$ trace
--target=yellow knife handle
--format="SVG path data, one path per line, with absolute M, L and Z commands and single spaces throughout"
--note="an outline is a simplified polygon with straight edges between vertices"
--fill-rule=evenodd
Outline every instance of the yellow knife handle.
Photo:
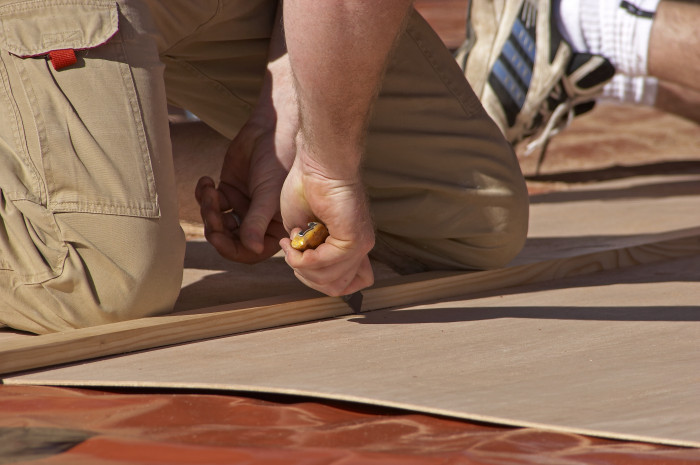
M 310 249 L 314 249 L 324 242 L 329 235 L 328 230 L 324 224 L 319 222 L 309 222 L 306 230 L 301 231 L 292 238 L 291 242 L 291 246 L 296 249 L 302 251 Z

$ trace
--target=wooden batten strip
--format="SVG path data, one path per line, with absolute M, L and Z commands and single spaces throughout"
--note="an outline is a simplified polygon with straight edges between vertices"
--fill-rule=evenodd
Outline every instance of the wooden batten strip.
M 700 254 L 700 228 L 692 228 L 679 236 L 636 245 L 599 251 L 570 257 L 549 259 L 544 261 L 492 270 L 467 273 L 458 273 L 410 283 L 397 283 L 364 291 L 363 311 L 407 305 L 517 286 L 545 282 L 567 277 L 572 277 L 633 266 L 658 262 Z
M 4 374 L 43 367 L 199 340 L 347 315 L 351 313 L 347 304 L 337 297 L 309 297 L 309 293 L 216 306 L 188 312 L 140 319 L 8 341 L 0 350 L 0 374 Z M 553 280 L 700 254 L 700 228 L 693 228 L 679 237 L 631 246 L 488 271 L 413 275 L 384 282 L 364 291 L 363 311 L 409 305 L 479 292 Z

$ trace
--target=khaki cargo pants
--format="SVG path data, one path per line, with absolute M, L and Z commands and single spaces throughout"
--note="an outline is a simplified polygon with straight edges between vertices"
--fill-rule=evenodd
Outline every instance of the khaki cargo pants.
M 244 123 L 256 99 L 264 70 L 267 45 L 277 4 L 274 0 L 0 0 L 0 322 L 15 328 L 40 333 L 111 322 L 168 312 L 180 290 L 185 242 L 178 221 L 166 101 L 188 109 L 224 135 L 232 138 Z M 376 255 L 405 268 L 492 268 L 506 264 L 522 248 L 527 228 L 527 193 L 513 152 L 484 111 L 437 35 L 414 13 L 389 69 L 371 124 L 364 174 L 378 231 Z M 51 51 L 75 49 L 77 63 L 62 68 Z

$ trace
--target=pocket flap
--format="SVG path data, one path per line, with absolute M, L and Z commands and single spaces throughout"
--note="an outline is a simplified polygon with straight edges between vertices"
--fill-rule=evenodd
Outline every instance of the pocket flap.
M 43 55 L 53 50 L 68 49 L 86 49 L 95 47 L 108 41 L 118 31 L 118 14 L 117 5 L 114 0 L 26 0 L 0 6 L 0 47 L 15 55 L 22 57 Z

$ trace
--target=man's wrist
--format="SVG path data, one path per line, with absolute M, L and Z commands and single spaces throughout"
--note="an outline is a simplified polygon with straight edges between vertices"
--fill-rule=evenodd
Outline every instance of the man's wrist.
M 297 154 L 304 173 L 312 173 L 334 179 L 354 180 L 359 178 L 363 151 L 363 147 L 357 143 L 352 143 L 349 138 L 325 138 L 316 136 L 309 137 L 302 128 L 297 137 Z

